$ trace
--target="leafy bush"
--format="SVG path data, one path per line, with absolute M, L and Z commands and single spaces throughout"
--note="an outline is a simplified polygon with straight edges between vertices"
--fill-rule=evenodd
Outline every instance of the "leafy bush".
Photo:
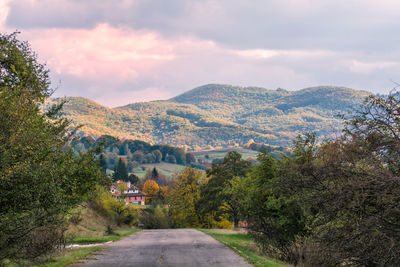
M 143 226 L 143 228 L 148 229 L 165 229 L 170 228 L 170 223 L 167 209 L 159 205 L 155 205 L 157 206 L 150 206 L 149 208 L 142 210 L 141 215 L 140 213 L 139 221 Z

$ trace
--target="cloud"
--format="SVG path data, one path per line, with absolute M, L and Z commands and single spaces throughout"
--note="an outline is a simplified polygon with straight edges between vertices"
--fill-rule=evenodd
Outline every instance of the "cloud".
M 111 27 L 107 24 L 100 24 L 92 29 L 56 29 L 34 30 L 24 33 L 24 37 L 31 41 L 32 46 L 38 51 L 41 57 L 46 59 L 48 64 L 56 73 L 69 75 L 91 80 L 95 80 L 101 77 L 108 77 L 121 82 L 134 79 L 138 76 L 138 71 L 151 68 L 163 62 L 172 60 L 175 56 L 172 52 L 170 44 L 158 38 L 156 34 L 147 32 L 135 31 L 125 27 L 115 28 Z
M 4 32 L 5 30 L 6 32 L 6 20 L 7 20 L 10 8 L 9 7 L 9 0 L 3 0 L 5 1 L 0 1 L 0 31 Z
M 392 69 L 400 66 L 400 62 L 398 60 L 397 62 L 391 61 L 384 61 L 368 62 L 364 62 L 356 60 L 351 60 L 349 61 L 345 61 L 348 66 L 349 70 L 355 73 L 366 74 L 370 74 L 377 71 L 377 70 Z
M 47 62 L 56 85 L 61 81 L 57 95 L 81 95 L 111 106 L 127 104 L 131 102 L 168 98 L 200 85 L 210 83 L 223 83 L 246 86 L 251 85 L 273 88 L 282 87 L 289 89 L 296 89 L 323 84 L 340 85 L 382 93 L 394 86 L 389 80 L 396 80 L 400 71 L 399 27 L 400 2 L 392 0 L 348 0 L 344 1 L 328 0 L 247 1 L 213 0 L 192 1 L 180 0 L 122 0 L 118 1 L 98 0 L 15 0 L 0 2 L 0 31 L 22 30 L 21 37 L 30 42 L 42 61 Z
M 31 29 L 22 33 L 23 38 L 29 40 L 34 50 L 38 52 L 41 61 L 46 63 L 52 72 L 53 81 L 61 80 L 61 85 L 55 95 L 67 95 L 76 94 L 89 97 L 110 105 L 115 105 L 116 101 L 110 98 L 110 94 L 124 105 L 130 102 L 168 98 L 174 96 L 177 92 L 176 88 L 166 92 L 168 81 L 174 72 L 179 72 L 189 68 L 182 65 L 182 69 L 171 69 L 170 64 L 175 61 L 186 60 L 192 58 L 193 54 L 204 55 L 215 49 L 215 44 L 211 41 L 205 41 L 187 37 L 170 40 L 162 38 L 156 33 L 148 31 L 138 31 L 125 27 L 113 27 L 107 24 L 100 24 L 91 29 L 60 28 L 40 29 Z M 162 76 L 158 75 L 164 70 L 168 71 Z
M 397 35 L 393 34 L 400 25 L 398 18 L 400 11 L 400 2 L 393 0 L 349 0 L 345 1 L 329 0 L 320 1 L 316 0 L 271 0 L 267 1 L 261 0 L 246 1 L 214 0 L 193 1 L 177 0 L 124 0 L 116 1 L 94 0 L 81 1 L 75 0 L 42 0 L 38 1 L 30 0 L 15 0 L 10 3 L 11 8 L 7 23 L 10 27 L 27 29 L 32 28 L 64 27 L 69 28 L 90 28 L 100 23 L 107 23 L 115 27 L 122 25 L 132 28 L 158 32 L 166 38 L 174 38 L 178 36 L 195 36 L 200 39 L 211 40 L 231 48 L 242 49 L 255 49 L 259 48 L 278 49 L 396 49 L 398 39 Z

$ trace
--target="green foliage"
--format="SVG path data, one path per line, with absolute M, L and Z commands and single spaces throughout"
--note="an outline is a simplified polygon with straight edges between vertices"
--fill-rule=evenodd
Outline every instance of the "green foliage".
M 128 179 L 128 173 L 127 169 L 126 164 L 121 158 L 119 158 L 118 163 L 114 171 L 113 178 L 114 181 L 118 180 L 127 181 Z
M 266 251 L 270 252 L 271 247 L 274 249 L 278 248 L 283 255 L 278 255 L 285 259 L 290 259 L 291 255 L 290 247 L 295 240 L 296 236 L 301 236 L 305 231 L 305 227 L 304 216 L 301 208 L 297 202 L 296 195 L 292 195 L 282 187 L 282 181 L 286 175 L 291 174 L 285 171 L 288 169 L 285 165 L 291 165 L 292 158 L 275 159 L 268 152 L 260 153 L 258 159 L 261 163 L 254 167 L 246 180 L 248 187 L 244 206 L 245 206 L 247 220 L 250 233 Z
M 400 186 L 398 153 L 400 145 L 398 116 L 400 109 L 399 95 L 395 94 L 384 97 L 369 97 L 361 108 L 347 124 L 346 134 L 338 139 L 318 143 L 315 134 L 307 134 L 296 141 L 293 156 L 279 159 L 274 159 L 266 154 L 260 156 L 261 164 L 255 167 L 249 177 L 251 186 L 248 197 L 248 220 L 251 233 L 266 250 L 295 264 L 309 266 L 397 266 L 400 262 L 400 236 L 397 230 L 400 226 Z
M 239 220 L 240 220 L 242 207 L 239 205 L 237 196 L 235 195 L 236 189 L 232 186 L 241 186 L 241 182 L 231 180 L 235 177 L 244 178 L 246 174 L 250 169 L 250 162 L 241 159 L 241 154 L 235 151 L 227 152 L 227 154 L 221 163 L 213 164 L 211 168 L 207 170 L 207 175 L 208 179 L 207 183 L 202 186 L 200 190 L 200 198 L 196 205 L 199 212 L 205 218 L 208 213 L 214 212 L 217 219 L 221 214 L 226 213 L 231 217 L 234 223 L 235 227 L 238 227 Z
M 93 153 L 77 154 L 65 147 L 72 134 L 69 121 L 60 117 L 62 104 L 53 106 L 45 112 L 41 112 L 41 106 L 51 93 L 48 71 L 36 59 L 28 44 L 18 41 L 15 34 L 9 35 L 0 35 L 0 114 L 0 192 L 0 258 L 18 256 L 35 257 L 55 248 L 63 242 L 64 220 L 68 210 L 85 200 L 86 196 L 98 182 L 105 181 Z
M 170 225 L 167 208 L 163 207 L 159 205 L 153 205 L 143 210 L 142 211 L 139 219 L 144 229 L 163 229 L 170 228 Z
M 100 155 L 99 162 L 101 169 L 101 171 L 104 173 L 106 173 L 106 168 L 107 168 L 105 155 L 103 153 Z
M 92 194 L 90 200 L 90 204 L 94 207 L 101 213 L 119 226 L 124 225 L 137 225 L 140 208 L 134 205 L 126 205 L 124 198 L 114 198 L 110 193 L 108 187 L 97 186 L 95 190 Z M 127 190 L 126 185 L 122 185 L 119 189 L 121 191 Z

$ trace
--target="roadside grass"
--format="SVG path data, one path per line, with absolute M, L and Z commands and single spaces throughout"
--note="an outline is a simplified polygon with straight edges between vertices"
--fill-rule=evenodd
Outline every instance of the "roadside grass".
M 290 265 L 268 257 L 261 252 L 258 248 L 256 244 L 247 233 L 243 233 L 237 232 L 233 230 L 225 230 L 217 229 L 219 230 L 207 229 L 197 229 L 211 236 L 215 239 L 231 249 L 240 256 L 246 259 L 250 263 L 258 267 L 273 267 L 292 266 Z
M 80 244 L 97 243 L 102 243 L 112 241 L 117 241 L 121 239 L 121 237 L 127 236 L 140 231 L 143 229 L 133 229 L 129 228 L 125 227 L 127 228 L 122 228 L 115 230 L 115 234 L 111 235 L 103 236 L 76 236 L 73 238 L 68 240 L 67 243 L 76 243 Z
M 102 250 L 102 246 L 97 246 L 93 247 L 75 248 L 70 249 L 66 249 L 61 251 L 55 252 L 49 255 L 43 256 L 38 258 L 33 261 L 25 259 L 14 260 L 10 260 L 6 259 L 7 260 L 0 261 L 0 266 L 9 267 L 31 266 L 40 267 L 63 267 L 80 261 L 88 258 L 96 252 Z
M 79 208 L 81 213 L 79 218 L 79 222 L 76 224 L 71 223 L 65 235 L 68 243 L 78 243 L 82 244 L 93 243 L 101 243 L 111 241 L 115 241 L 120 240 L 121 237 L 129 235 L 141 230 L 137 229 L 133 229 L 126 225 L 120 227 L 118 226 L 108 218 L 102 216 L 97 212 L 93 209 L 88 206 L 83 206 Z M 113 234 L 107 234 L 107 230 L 109 227 L 113 230 Z M 144 205 L 142 205 L 138 208 L 144 208 Z
M 98 246 L 94 247 L 88 247 L 72 249 L 67 249 L 47 259 L 46 260 L 46 261 L 39 265 L 35 265 L 38 267 L 63 267 L 80 261 L 81 260 L 88 258 L 92 254 L 98 251 L 102 250 L 102 247 Z

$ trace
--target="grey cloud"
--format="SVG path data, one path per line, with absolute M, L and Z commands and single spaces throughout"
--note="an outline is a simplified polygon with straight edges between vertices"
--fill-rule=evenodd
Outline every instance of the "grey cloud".
M 17 0 L 11 2 L 11 10 L 7 21 L 8 26 L 22 29 L 34 27 L 92 27 L 98 23 L 107 22 L 113 25 L 123 25 L 138 29 L 147 29 L 156 31 L 168 38 L 184 35 L 193 35 L 200 38 L 213 40 L 231 48 L 270 48 L 274 49 L 319 48 L 347 50 L 362 49 L 367 50 L 382 49 L 396 49 L 400 36 L 394 33 L 400 26 L 399 14 L 394 11 L 400 11 L 400 5 L 391 0 L 389 4 L 393 5 L 393 12 L 378 7 L 385 5 L 385 1 L 380 2 L 368 0 L 362 1 L 349 0 L 345 1 L 312 1 L 308 0 L 298 1 L 274 1 L 252 0 L 233 1 L 227 0 L 215 1 L 211 0 L 199 1 L 171 0 L 101 1 L 91 0 L 87 1 L 69 0 L 56 1 L 46 0 L 32 2 L 32 1 Z
M 284 87 L 290 90 L 319 85 L 339 85 L 383 93 L 387 93 L 394 85 L 390 79 L 399 81 L 400 64 L 384 66 L 368 71 L 368 64 L 377 64 L 381 62 L 389 62 L 400 63 L 399 35 L 400 21 L 398 17 L 400 10 L 400 4 L 395 1 L 353 0 L 340 1 L 336 0 L 267 0 L 244 0 L 240 1 L 224 0 L 217 1 L 157 0 L 115 1 L 85 0 L 43 0 L 37 1 L 15 0 L 10 2 L 10 11 L 7 21 L 8 28 L 17 28 L 21 30 L 35 28 L 93 28 L 96 24 L 105 22 L 115 26 L 125 26 L 137 30 L 153 30 L 167 39 L 191 36 L 216 42 L 218 49 L 200 53 L 189 51 L 187 55 L 178 57 L 174 60 L 146 72 L 142 71 L 136 80 L 122 84 L 105 83 L 100 76 L 97 81 L 65 75 L 53 77 L 55 81 L 62 80 L 62 84 L 56 95 L 79 95 L 98 100 L 107 105 L 115 105 L 114 97 L 118 97 L 119 93 L 125 97 L 118 100 L 119 106 L 136 100 L 126 96 L 148 88 L 157 88 L 172 96 L 206 83 L 224 83 L 247 86 L 252 85 L 270 88 Z M 288 56 L 277 56 L 266 59 L 247 59 L 229 53 L 232 49 L 272 49 L 304 50 L 311 51 L 318 49 L 330 52 L 325 54 L 296 58 Z M 351 61 L 366 65 L 366 70 L 357 71 L 357 65 L 352 70 Z

